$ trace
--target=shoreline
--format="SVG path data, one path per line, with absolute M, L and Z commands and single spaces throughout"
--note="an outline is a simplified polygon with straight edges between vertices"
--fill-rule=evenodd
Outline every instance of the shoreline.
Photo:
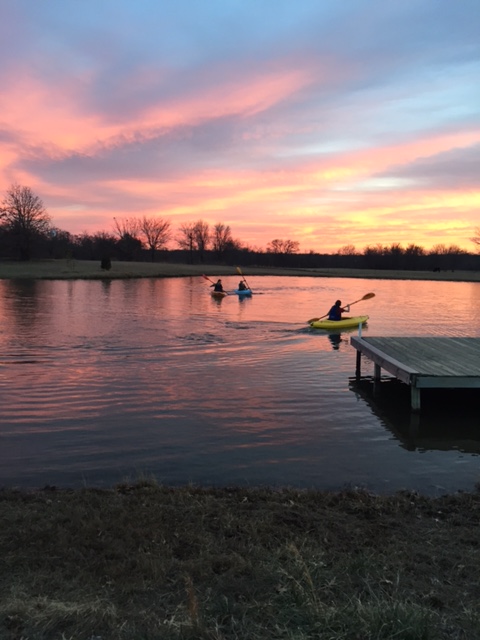
M 215 265 L 192 265 L 161 262 L 157 263 L 139 262 L 112 262 L 112 268 L 107 271 L 101 269 L 99 261 L 83 261 L 61 259 L 25 262 L 5 261 L 0 263 L 0 279 L 67 280 L 81 279 L 104 280 L 176 277 L 201 277 L 203 273 L 208 276 L 230 277 L 238 279 L 239 275 L 235 266 Z M 480 282 L 480 271 L 418 271 L 363 269 L 323 268 L 313 269 L 240 266 L 244 276 L 283 276 L 333 278 L 381 279 L 468 282 Z

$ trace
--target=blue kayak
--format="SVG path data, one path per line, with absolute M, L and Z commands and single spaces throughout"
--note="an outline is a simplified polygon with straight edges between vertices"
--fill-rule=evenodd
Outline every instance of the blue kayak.
M 248 297 L 252 296 L 252 292 L 251 289 L 242 289 L 244 290 L 239 289 L 235 289 L 234 292 L 236 294 L 240 296 L 247 297 Z

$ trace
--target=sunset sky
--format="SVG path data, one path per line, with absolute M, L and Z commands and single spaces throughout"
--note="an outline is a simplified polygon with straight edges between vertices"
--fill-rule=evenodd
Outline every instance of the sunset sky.
M 157 216 L 170 220 L 174 231 L 182 223 L 200 220 L 230 225 L 233 237 L 250 246 L 263 249 L 275 238 L 299 241 L 301 251 L 333 252 L 347 244 L 362 250 L 368 244 L 416 243 L 428 249 L 438 243 L 476 250 L 470 239 L 480 225 L 480 2 L 473 0 L 4 0 L 0 4 L 0 198 L 13 183 L 28 186 L 43 200 L 55 226 L 72 233 L 113 231 L 113 218 Z

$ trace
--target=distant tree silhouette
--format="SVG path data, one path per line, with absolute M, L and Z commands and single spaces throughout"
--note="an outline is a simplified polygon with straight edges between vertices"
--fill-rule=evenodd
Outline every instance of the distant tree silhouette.
M 0 208 L 1 222 L 7 233 L 12 237 L 21 260 L 31 260 L 34 243 L 47 235 L 50 229 L 50 218 L 40 198 L 34 194 L 29 187 L 13 184 L 7 191 Z
M 74 240 L 74 237 L 68 232 L 55 227 L 49 229 L 48 240 L 48 252 L 50 258 L 64 258 L 71 252 L 71 248 Z
M 426 252 L 421 246 L 411 243 L 406 248 L 404 252 L 404 259 L 406 266 L 410 269 L 414 269 L 421 268 L 422 265 L 425 265 L 425 258 Z
M 299 249 L 299 242 L 290 240 L 275 239 L 268 243 L 267 248 L 267 253 L 284 254 L 293 254 L 298 253 Z
M 348 244 L 338 249 L 337 253 L 338 255 L 347 256 L 352 256 L 357 255 L 357 252 L 354 245 L 352 244 Z
M 364 248 L 363 253 L 366 268 L 370 268 L 374 269 L 383 267 L 383 263 L 382 259 L 383 253 L 383 248 L 381 244 L 375 245 L 368 245 Z
M 188 223 L 182 223 L 179 228 L 178 233 L 179 231 L 176 241 L 179 247 L 189 252 L 189 260 L 191 264 L 193 262 L 194 240 L 195 235 L 194 230 L 195 224 L 190 222 Z
M 214 226 L 211 238 L 212 244 L 212 250 L 219 256 L 225 253 L 226 250 L 233 247 L 234 243 L 231 232 L 230 226 L 222 223 L 218 223 L 214 225 Z
M 94 235 L 90 235 L 86 232 L 75 236 L 72 247 L 74 255 L 83 259 L 96 260 L 107 255 L 111 256 L 116 255 L 118 242 L 115 236 L 106 232 L 98 232 Z
M 470 238 L 471 241 L 476 245 L 477 245 L 479 252 L 480 250 L 480 227 L 478 227 L 475 229 L 474 236 Z
M 205 251 L 207 250 L 210 242 L 209 224 L 201 220 L 200 220 L 196 222 L 189 222 L 181 224 L 179 228 L 179 234 L 175 240 L 180 248 L 188 250 L 190 254 L 190 261 L 193 262 L 193 255 L 194 251 L 197 252 L 200 261 L 204 260 Z
M 209 224 L 202 220 L 200 220 L 195 223 L 194 228 L 194 239 L 201 263 L 202 261 L 203 263 L 205 251 L 208 249 L 210 242 L 210 235 Z
M 405 254 L 412 257 L 423 256 L 424 256 L 426 252 L 425 252 L 424 248 L 418 245 L 414 244 L 409 244 L 405 250 Z
M 466 256 L 467 252 L 463 250 L 457 245 L 453 244 L 448 246 L 444 244 L 438 244 L 433 246 L 430 251 L 430 255 L 435 257 L 436 265 L 437 268 L 452 270 L 458 268 L 462 261 L 462 257 Z
M 160 249 L 164 248 L 170 238 L 170 221 L 161 218 L 149 217 L 144 216 L 140 222 L 140 231 L 143 237 L 143 239 L 149 251 L 150 251 L 151 261 L 154 262 L 155 258 L 155 252 Z
M 135 260 L 138 256 L 142 248 L 142 242 L 140 238 L 141 228 L 140 221 L 135 218 L 128 218 L 119 220 L 114 217 L 114 230 L 119 239 L 117 246 L 123 258 L 127 260 Z

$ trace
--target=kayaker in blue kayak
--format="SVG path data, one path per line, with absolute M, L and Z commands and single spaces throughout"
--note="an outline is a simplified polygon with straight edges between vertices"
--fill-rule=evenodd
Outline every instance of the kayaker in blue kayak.
M 238 290 L 243 291 L 245 291 L 247 288 L 243 280 L 241 281 L 240 281 L 238 286 Z
M 224 291 L 221 279 L 218 279 L 217 282 L 209 286 L 213 287 L 213 290 L 216 292 L 222 292 Z
M 350 310 L 350 305 L 345 306 L 347 307 L 342 308 L 340 300 L 337 300 L 330 310 L 328 316 L 328 320 L 338 321 L 342 319 L 342 313 L 346 312 L 347 314 Z

